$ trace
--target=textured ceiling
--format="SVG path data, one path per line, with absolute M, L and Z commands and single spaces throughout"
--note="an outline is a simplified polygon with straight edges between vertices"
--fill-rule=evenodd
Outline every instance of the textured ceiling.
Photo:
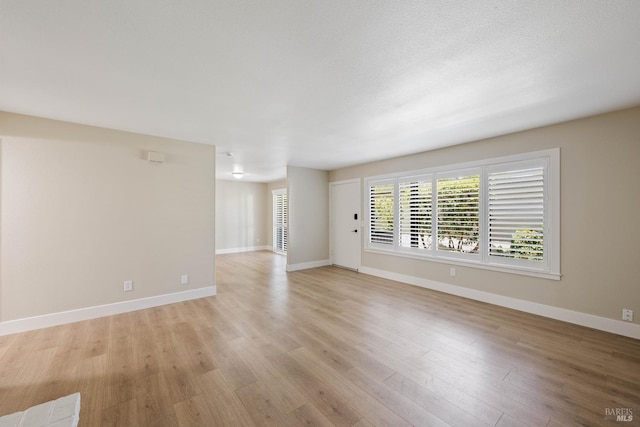
M 285 165 L 330 169 L 447 146 L 640 104 L 640 0 L 437 1 L 321 0 L 245 0 L 211 1 L 126 0 L 106 1 L 0 0 L 0 110 L 216 145 L 221 152 L 234 152 L 234 157 L 218 156 L 218 177 L 229 179 L 233 167 L 243 170 L 247 181 L 268 181 L 285 177 Z

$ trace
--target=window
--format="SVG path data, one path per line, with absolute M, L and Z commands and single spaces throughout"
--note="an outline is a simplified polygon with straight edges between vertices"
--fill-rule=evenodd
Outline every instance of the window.
M 368 210 L 369 214 L 369 242 L 374 245 L 393 245 L 394 239 L 394 186 L 393 182 L 374 182 L 369 187 L 369 199 L 370 201 Z
M 369 178 L 365 180 L 368 190 L 366 250 L 427 259 L 441 262 L 454 263 L 555 279 L 559 278 L 559 149 L 544 151 L 408 173 Z
M 413 248 L 423 251 L 432 249 L 432 178 L 429 176 L 422 176 L 399 181 L 399 232 L 399 246 L 402 248 Z
M 285 254 L 287 250 L 287 222 L 288 216 L 287 211 L 288 207 L 286 190 L 273 190 L 273 248 L 274 252 Z
M 470 253 L 477 254 L 479 249 L 480 190 L 479 192 L 480 178 L 479 173 L 459 176 L 445 176 L 437 178 L 437 250 L 452 253 Z
M 489 256 L 506 263 L 525 265 L 522 261 L 544 263 L 545 259 L 544 243 L 545 183 L 544 176 L 545 166 L 542 161 L 535 161 L 505 165 L 501 165 L 489 168 L 488 179 L 488 228 Z

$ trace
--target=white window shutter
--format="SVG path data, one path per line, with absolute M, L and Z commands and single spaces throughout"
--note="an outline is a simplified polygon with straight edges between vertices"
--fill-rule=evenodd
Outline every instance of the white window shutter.
M 432 249 L 432 176 L 421 176 L 399 181 L 399 246 L 402 248 L 412 248 L 423 252 Z
M 369 230 L 368 243 L 372 245 L 393 245 L 394 241 L 394 202 L 394 182 L 389 182 L 369 183 L 369 204 L 368 208 L 369 222 Z
M 488 178 L 488 224 L 489 256 L 506 263 L 517 263 L 521 264 L 535 262 L 540 263 L 545 261 L 544 234 L 545 208 L 545 166 L 543 161 L 523 162 L 489 169 Z
M 273 251 L 281 253 L 286 253 L 287 249 L 287 212 L 288 208 L 287 197 L 287 192 L 280 190 L 273 191 Z

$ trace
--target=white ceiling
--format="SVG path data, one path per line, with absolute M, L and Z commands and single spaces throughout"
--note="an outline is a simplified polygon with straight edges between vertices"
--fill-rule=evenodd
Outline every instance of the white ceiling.
M 330 169 L 447 146 L 640 104 L 640 0 L 483 0 L 400 0 L 242 0 L 212 1 L 124 0 L 104 1 L 0 0 L 0 110 L 216 145 L 220 152 L 234 152 L 234 157 L 218 156 L 218 177 L 228 179 L 234 166 L 243 170 L 248 181 L 269 181 L 285 177 L 285 165 Z

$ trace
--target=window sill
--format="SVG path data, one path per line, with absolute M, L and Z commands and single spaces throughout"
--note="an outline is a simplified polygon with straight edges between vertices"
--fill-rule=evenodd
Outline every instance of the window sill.
M 481 263 L 442 256 L 439 257 L 413 254 L 405 252 L 393 251 L 389 251 L 372 248 L 365 248 L 364 253 L 372 253 L 399 257 L 431 262 L 468 267 L 500 272 L 527 276 L 553 280 L 561 280 L 561 274 L 538 270 L 529 269 L 518 267 Z

